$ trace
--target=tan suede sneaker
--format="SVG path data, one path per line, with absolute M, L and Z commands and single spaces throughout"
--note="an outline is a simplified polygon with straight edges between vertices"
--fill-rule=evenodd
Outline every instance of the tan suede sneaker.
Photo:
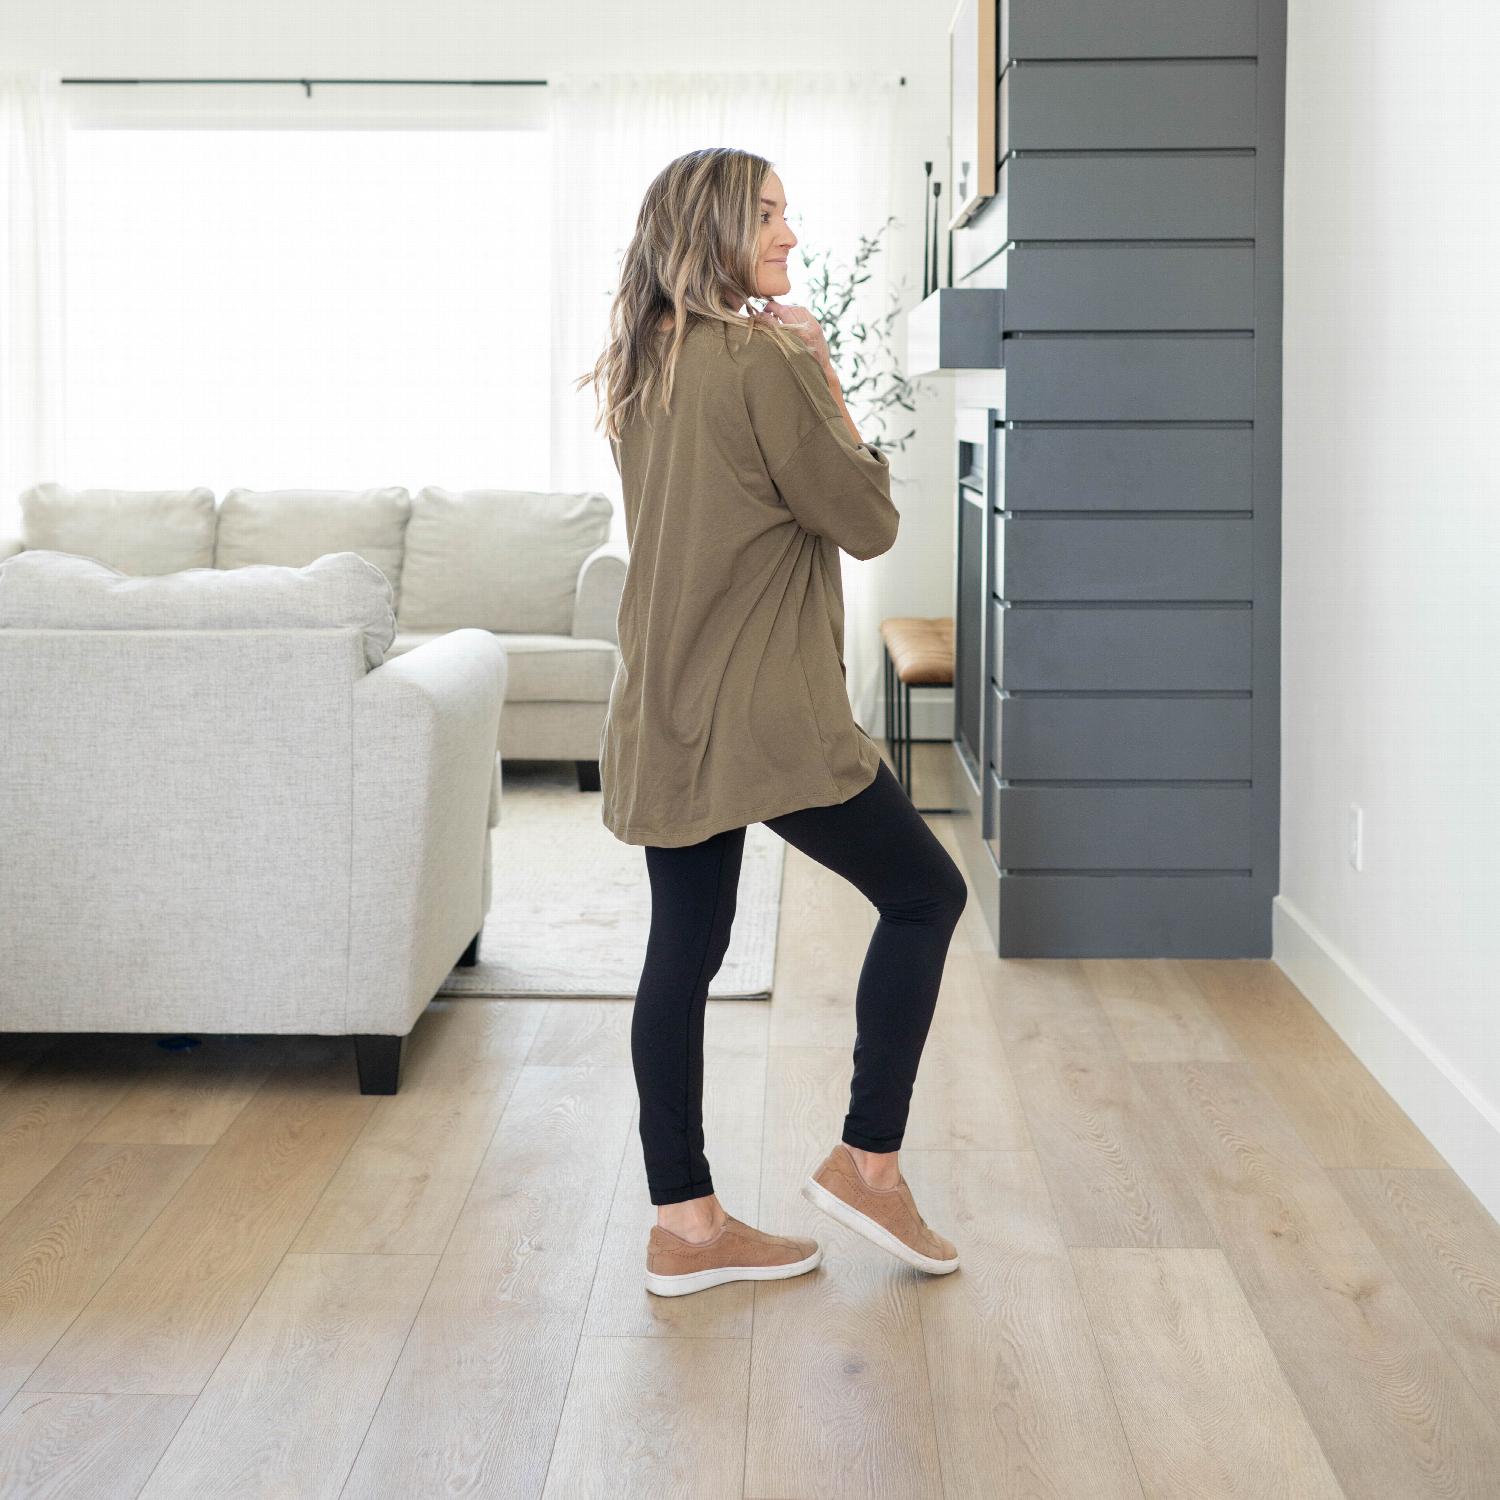
M 846 1143 L 840 1140 L 801 1188 L 802 1196 L 824 1212 L 908 1264 L 934 1274 L 948 1274 L 959 1265 L 955 1244 L 930 1228 L 920 1214 L 903 1176 L 892 1187 L 874 1188 L 864 1178 Z
M 652 1225 L 648 1236 L 646 1290 L 662 1296 L 682 1295 L 738 1279 L 765 1280 L 793 1277 L 815 1268 L 821 1260 L 821 1248 L 815 1239 L 767 1234 L 729 1215 L 713 1238 L 696 1244 L 659 1225 Z

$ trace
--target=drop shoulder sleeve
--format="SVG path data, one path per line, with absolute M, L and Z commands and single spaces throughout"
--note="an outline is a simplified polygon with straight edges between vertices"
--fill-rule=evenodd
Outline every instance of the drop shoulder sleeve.
M 799 525 L 808 531 L 825 537 L 856 558 L 867 559 L 887 551 L 895 542 L 900 516 L 891 500 L 889 460 L 879 449 L 855 441 L 812 353 L 795 351 L 788 357 L 767 343 L 757 358 L 746 363 L 743 389 L 747 412 L 776 490 Z

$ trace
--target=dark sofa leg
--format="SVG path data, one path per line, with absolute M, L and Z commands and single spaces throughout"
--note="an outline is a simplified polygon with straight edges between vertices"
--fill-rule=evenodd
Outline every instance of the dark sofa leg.
M 380 1034 L 354 1034 L 358 1074 L 361 1094 L 394 1094 L 398 1092 L 405 1037 Z
M 601 790 L 598 760 L 576 760 L 576 765 L 580 791 L 591 792 Z
M 482 930 L 476 933 L 458 960 L 456 967 L 474 967 L 477 963 L 480 938 L 482 934 Z

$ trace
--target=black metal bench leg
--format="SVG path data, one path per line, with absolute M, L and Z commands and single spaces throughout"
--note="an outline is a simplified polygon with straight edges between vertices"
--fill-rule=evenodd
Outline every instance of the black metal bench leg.
M 913 729 L 911 715 L 911 694 L 910 685 L 904 681 L 901 685 L 902 702 L 903 746 L 903 784 L 910 798 L 912 795 L 912 741 Z
M 883 732 L 887 753 L 892 753 L 894 741 L 892 714 L 892 663 L 888 643 L 883 642 Z
M 895 733 L 894 762 L 898 779 L 905 787 L 905 739 L 906 729 L 902 709 L 903 703 L 899 673 L 893 661 L 892 674 L 893 700 L 893 710 L 896 729 Z

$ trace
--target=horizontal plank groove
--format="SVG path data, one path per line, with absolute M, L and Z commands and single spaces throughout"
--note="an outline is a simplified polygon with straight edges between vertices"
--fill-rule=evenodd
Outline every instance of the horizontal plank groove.
M 1090 249 L 1120 247 L 1161 246 L 1175 248 L 1254 248 L 1254 237 L 1195 237 L 1069 238 L 1019 238 L 1010 240 L 1000 247 L 999 253 L 1014 249 L 1037 248 L 1085 248 Z
M 1102 518 L 1111 520 L 1162 519 L 1253 519 L 1253 511 L 1249 509 L 1176 509 L 1140 510 L 1124 508 L 1068 509 L 1011 509 L 992 505 L 992 511 L 1018 522 L 1044 521 L 1055 519 L 1093 520 Z
M 1189 610 L 1202 609 L 1225 610 L 1251 610 L 1252 600 L 1110 600 L 1106 599 L 1078 600 L 1011 600 L 992 594 L 993 600 L 1008 609 L 1025 610 L 1063 609 L 1070 610 L 1124 609 L 1145 610 Z
M 1181 146 L 1159 147 L 1130 146 L 1126 147 L 1030 147 L 1012 148 L 1000 159 L 1001 163 L 1008 160 L 1026 158 L 1109 158 L 1132 157 L 1252 157 L 1256 155 L 1256 148 L 1251 146 L 1209 146 L 1199 147 Z
M 1084 699 L 1248 699 L 1254 696 L 1251 689 L 1101 689 L 1006 688 L 996 684 L 996 688 L 1002 698 L 1047 698 Z
M 1004 341 L 1039 340 L 1118 339 L 1138 340 L 1149 339 L 1254 339 L 1254 329 L 1166 329 L 1097 330 L 1093 329 L 1063 330 L 1003 330 Z
M 1254 783 L 1247 778 L 1032 778 L 998 777 L 998 783 L 1002 788 L 1015 787 L 1087 787 L 1091 788 L 1186 787 L 1220 787 L 1230 789 L 1246 789 Z
M 1074 878 L 1081 877 L 1100 878 L 1139 877 L 1162 878 L 1216 878 L 1229 877 L 1250 878 L 1253 874 L 1252 869 L 1239 867 L 1207 868 L 1158 869 L 1124 867 L 1012 867 L 1000 866 L 999 873 L 1003 876 L 1039 878 Z
M 1246 419 L 1112 419 L 1089 418 L 1067 419 L 1014 419 L 998 418 L 995 423 L 996 427 L 1020 430 L 1071 430 L 1075 431 L 1132 429 L 1149 430 L 1253 430 L 1253 421 Z
M 1012 58 L 1005 61 L 999 76 L 1003 79 L 1010 70 L 1028 67 L 1082 66 L 1097 67 L 1188 65 L 1219 64 L 1238 67 L 1257 64 L 1258 58 L 1254 55 L 1209 55 L 1197 56 L 1052 57 Z

